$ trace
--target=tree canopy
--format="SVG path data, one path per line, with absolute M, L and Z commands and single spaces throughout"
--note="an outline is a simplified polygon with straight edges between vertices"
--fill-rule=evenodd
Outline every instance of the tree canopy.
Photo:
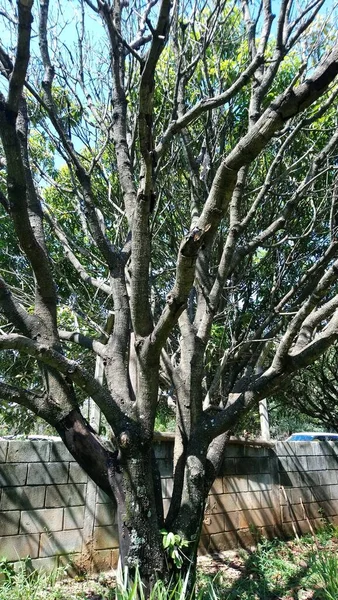
M 71 0 L 65 2 L 18 0 L 16 4 L 1 1 L 0 90 L 0 226 L 1 264 L 0 397 L 10 408 L 15 402 L 41 417 L 57 430 L 75 458 L 101 488 L 118 501 L 121 558 L 132 566 L 137 562 L 147 577 L 166 566 L 160 531 L 162 525 L 191 542 L 187 556 L 194 563 L 206 495 L 222 461 L 228 432 L 251 407 L 287 386 L 297 372 L 311 364 L 334 343 L 338 335 L 338 270 L 337 97 L 338 51 L 334 8 L 328 0 L 299 3 L 283 0 L 272 9 L 270 1 L 180 1 Z M 165 519 L 151 447 L 159 397 L 170 397 L 176 405 L 176 422 L 174 491 L 169 511 Z M 100 408 L 113 435 L 114 451 L 110 450 L 80 412 L 88 397 Z

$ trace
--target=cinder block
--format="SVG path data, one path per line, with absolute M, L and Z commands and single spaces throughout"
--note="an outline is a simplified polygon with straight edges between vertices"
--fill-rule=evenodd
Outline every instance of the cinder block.
M 263 537 L 267 539 L 276 539 L 274 538 L 278 537 L 277 532 L 278 531 L 275 526 L 269 526 L 265 527 L 260 527 L 259 530 L 260 537 Z
M 170 500 L 168 499 L 163 499 L 163 507 L 164 517 L 166 517 L 168 513 L 170 505 Z
M 285 523 L 289 521 L 293 522 L 297 522 L 306 519 L 305 512 L 303 504 L 295 504 L 291 505 L 287 505 L 282 507 L 281 514 L 282 522 Z
M 292 453 L 297 456 L 322 455 L 323 453 L 320 443 L 316 442 L 301 441 L 292 444 Z
M 6 462 L 7 450 L 8 445 L 8 441 L 1 439 L 0 440 L 0 463 L 4 463 Z
M 62 530 L 63 518 L 63 510 L 60 508 L 54 508 L 50 509 L 46 509 L 30 511 L 22 511 L 20 529 L 20 533 L 24 533 L 53 532 Z
M 326 468 L 328 470 L 334 470 L 334 471 L 338 469 L 338 455 L 334 454 L 335 455 L 327 455 L 325 456 Z
M 236 477 L 227 477 L 223 479 L 223 482 L 224 492 L 229 493 L 237 493 L 244 492 L 248 491 L 248 480 L 247 476 L 238 476 Z
M 330 489 L 329 494 L 330 499 L 335 500 L 337 503 L 337 508 L 338 506 L 338 485 L 330 485 Z
M 260 459 L 259 464 L 260 473 L 270 473 L 272 465 L 271 464 L 271 460 L 268 456 Z
M 246 447 L 245 445 L 245 450 L 246 456 L 250 457 L 254 457 L 258 459 L 262 459 L 263 457 L 267 457 L 269 456 L 270 448 L 265 446 L 255 446 L 247 445 Z
M 202 535 L 209 534 L 219 533 L 225 531 L 224 514 L 206 514 L 203 521 L 202 530 Z M 232 527 L 233 530 L 237 527 Z
M 306 472 L 287 472 L 282 470 L 279 474 L 280 485 L 286 486 L 299 487 L 308 487 L 314 485 L 321 485 L 321 472 L 315 471 L 310 474 Z
M 98 487 L 97 494 L 97 503 L 110 503 L 112 502 L 112 498 L 109 497 L 104 491 L 99 488 Z
M 260 531 L 258 527 L 257 529 L 251 528 L 246 528 L 238 531 L 237 534 L 237 547 L 247 548 L 251 548 L 257 545 L 260 538 Z
M 259 493 L 260 499 L 260 507 L 263 508 L 270 508 L 273 506 L 275 498 L 274 496 L 274 492 L 278 493 L 277 489 L 272 489 L 270 490 L 264 490 Z
M 113 568 L 112 564 L 113 560 L 112 555 L 112 550 L 97 550 L 92 553 L 92 567 L 93 571 L 97 573 L 107 571 Z
M 157 461 L 159 470 L 161 478 L 169 478 L 173 476 L 173 465 L 172 460 L 168 459 L 160 459 Z
M 312 491 L 315 501 L 322 501 L 329 500 L 330 498 L 330 486 L 320 485 L 322 486 L 312 486 Z
M 117 526 L 112 526 L 108 527 L 94 527 L 94 549 L 96 550 L 118 548 L 119 545 L 118 538 Z
M 313 445 L 319 445 L 321 449 L 321 453 L 324 455 L 332 455 L 337 454 L 338 450 L 338 445 L 336 442 L 324 441 L 323 441 Z
M 27 486 L 23 487 L 13 487 L 3 488 L 1 500 L 1 510 L 12 510 L 16 508 L 19 508 L 24 510 L 36 508 L 43 508 L 45 495 L 45 486 Z
M 165 441 L 157 441 L 154 445 L 154 451 L 156 459 L 169 458 L 171 458 L 173 454 L 173 444 L 171 444 Z
M 327 516 L 325 517 L 330 517 L 334 516 L 338 514 L 338 503 L 328 500 L 326 501 L 321 501 L 319 502 L 320 512 L 318 516 L 320 517 Z
M 172 493 L 173 489 L 173 479 L 171 478 L 162 478 L 161 481 L 162 494 L 163 498 L 171 498 Z
M 230 442 L 230 443 L 226 445 L 224 453 L 225 458 L 229 458 L 231 457 L 236 458 L 239 456 L 245 456 L 246 450 L 246 448 L 244 444 Z
M 239 541 L 237 532 L 233 531 L 229 531 L 225 532 L 211 535 L 210 538 L 209 551 L 219 551 L 219 552 L 227 550 L 238 547 Z
M 317 443 L 312 443 L 308 444 L 305 454 L 310 455 L 322 455 L 331 454 L 331 449 L 329 445 L 327 450 L 327 448 L 326 444 L 324 444 L 316 442 Z
M 68 479 L 69 483 L 75 483 L 73 484 L 82 483 L 87 483 L 88 479 L 88 475 L 85 472 L 78 464 L 73 462 L 74 463 L 70 463 L 69 470 L 69 477 Z
M 336 469 L 331 469 L 322 473 L 321 481 L 323 485 L 326 485 L 338 483 L 338 468 Z
M 18 463 L 22 462 L 26 463 L 37 462 L 47 462 L 49 454 L 49 442 L 46 440 L 10 440 L 8 445 L 7 462 L 10 463 Z
M 249 458 L 247 457 L 239 459 L 236 462 L 236 473 L 242 475 L 247 475 L 251 474 L 260 473 L 260 460 L 252 457 Z
M 73 529 L 82 529 L 84 524 L 84 518 L 85 506 L 76 506 L 74 507 L 64 508 L 64 515 L 63 528 L 64 530 Z M 99 506 L 105 506 L 104 504 Z
M 46 533 L 41 534 L 40 542 L 39 557 L 43 557 L 66 554 L 76 552 L 81 552 L 82 546 L 82 535 L 81 531 L 75 530 L 70 530 L 64 531 L 55 532 L 51 535 Z
M 20 511 L 8 511 L 0 513 L 0 530 L 2 535 L 16 535 L 19 531 L 20 515 Z M 2 553 L 2 549 L 0 545 L 0 556 Z
M 314 501 L 314 497 L 313 492 L 311 487 L 298 487 L 294 488 L 285 489 L 288 500 L 290 504 L 296 504 L 300 503 L 300 499 L 301 500 L 306 503 Z M 287 504 L 287 500 L 282 492 L 280 496 L 280 501 L 281 505 Z
M 229 511 L 224 514 L 224 527 L 223 531 L 227 532 L 229 531 L 236 530 L 240 527 L 239 526 L 240 511 L 234 511 L 236 512 Z
M 304 512 L 303 514 L 304 518 L 315 519 L 319 518 L 321 516 L 321 512 L 320 503 L 316 502 L 308 502 L 310 503 L 305 503 L 303 504 L 304 508 Z
M 16 561 L 23 557 L 29 556 L 32 558 L 38 557 L 39 541 L 39 535 L 31 535 L 19 535 L 4 537 L 0 537 L 0 541 L 1 555 L 2 556 L 11 561 Z
M 328 467 L 327 457 L 325 456 L 307 456 L 306 459 L 307 470 L 308 472 L 313 471 L 325 471 Z
M 294 471 L 298 472 L 307 471 L 307 456 L 299 456 L 293 455 L 291 456 L 285 456 L 279 458 L 280 463 L 285 471 L 290 472 L 294 472 Z
M 70 484 L 66 484 L 64 485 L 56 485 L 48 486 L 46 491 L 46 495 L 45 504 L 46 508 L 57 507 L 67 507 L 72 506 L 83 505 L 85 501 L 85 496 L 86 486 L 83 484 L 74 485 Z
M 295 452 L 295 444 L 293 443 L 282 441 L 277 441 L 274 448 L 276 454 L 279 458 L 280 459 L 285 456 L 289 456 L 294 454 Z
M 289 537 L 294 537 L 294 527 L 299 535 L 301 535 L 311 532 L 309 525 L 308 520 L 298 521 L 296 524 L 291 522 L 283 523 L 283 533 Z M 322 523 L 319 519 L 317 520 L 309 520 L 312 526 L 315 530 L 320 528 L 320 522 L 322 527 Z
M 42 571 L 45 573 L 51 573 L 57 569 L 58 567 L 58 557 L 56 556 L 50 556 L 52 557 L 41 558 L 37 558 L 32 560 L 31 563 L 32 568 L 37 571 Z
M 58 568 L 60 569 L 62 568 L 66 575 L 71 578 L 76 578 L 78 575 L 83 576 L 84 568 L 86 569 L 86 565 L 84 559 L 84 555 L 79 553 L 69 553 L 64 555 L 59 555 L 57 558 Z
M 262 503 L 262 492 L 258 491 L 254 491 L 250 492 L 244 492 L 237 495 L 237 505 L 240 510 L 256 509 L 261 507 Z
M 217 514 L 219 513 L 224 514 L 224 512 L 237 510 L 238 508 L 237 499 L 236 501 L 237 496 L 232 494 L 220 494 L 218 495 L 209 495 L 207 501 L 205 512 L 209 514 Z
M 266 508 L 268 509 L 264 509 L 245 511 L 241 511 L 239 515 L 239 528 L 241 529 L 250 528 L 250 526 L 257 527 L 264 527 L 276 525 L 277 517 L 273 509 Z
M 95 522 L 96 526 L 103 526 L 115 524 L 116 520 L 116 506 L 112 503 L 108 504 L 97 504 L 96 509 Z
M 27 464 L 20 463 L 22 464 L 3 464 L 0 470 L 0 487 L 13 486 L 20 486 L 24 485 L 26 481 L 27 469 Z
M 28 469 L 27 484 L 31 485 L 50 484 L 58 484 L 67 483 L 68 475 L 68 463 L 47 463 L 43 464 L 39 463 L 33 463 L 28 465 Z
M 209 553 L 210 545 L 210 536 L 208 535 L 203 535 L 205 534 L 201 535 L 199 542 L 198 553 L 200 555 L 205 555 Z
M 68 450 L 61 439 L 57 441 L 53 440 L 49 440 L 49 462 L 70 462 L 75 460 L 74 458 Z
M 272 483 L 272 479 L 270 474 L 253 474 L 255 475 L 250 475 L 248 478 L 248 490 L 251 491 L 261 490 L 262 491 L 269 489 L 271 489 Z
M 112 549 L 111 552 L 111 561 L 112 559 L 111 565 L 112 569 L 117 569 L 118 565 L 119 557 L 119 549 Z
M 223 478 L 219 477 L 213 482 L 213 483 L 209 493 L 212 495 L 217 494 L 222 494 L 223 492 Z
M 235 475 L 237 471 L 236 472 L 237 463 L 242 460 L 246 460 L 242 458 L 236 458 L 238 459 L 227 457 L 223 459 L 223 461 L 222 466 L 220 471 L 223 476 Z
M 226 445 L 224 454 L 225 458 L 235 457 L 234 458 L 245 456 L 245 446 L 242 444 L 236 444 L 230 443 Z

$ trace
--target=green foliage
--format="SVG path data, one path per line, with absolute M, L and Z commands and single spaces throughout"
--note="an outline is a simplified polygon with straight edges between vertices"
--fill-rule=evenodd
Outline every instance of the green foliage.
M 176 422 L 175 411 L 170 407 L 168 405 L 165 398 L 160 398 L 158 405 L 155 419 L 155 423 L 154 427 L 155 431 L 162 432 L 167 432 L 174 431 Z
M 330 524 L 316 533 L 315 537 L 307 535 L 297 540 L 284 541 L 280 540 L 262 540 L 258 543 L 257 548 L 249 553 L 240 550 L 235 558 L 225 555 L 214 563 L 215 572 L 210 574 L 199 568 L 194 600 L 272 600 L 283 597 L 306 597 L 311 592 L 313 598 L 320 600 L 338 600 L 338 586 L 337 529 Z M 62 575 L 61 570 L 49 575 L 34 571 L 28 558 L 14 565 L 4 559 L 0 559 L 0 600 L 83 600 L 88 597 L 88 585 L 106 600 L 146 600 L 182 600 L 192 600 L 191 594 L 187 592 L 189 581 L 189 571 L 185 577 L 180 576 L 174 581 L 156 581 L 147 597 L 138 569 L 132 579 L 127 568 L 119 578 L 119 582 L 115 585 L 102 574 L 96 583 L 92 581 L 81 584 L 81 590 L 73 587 L 69 579 L 63 583 L 60 579 Z M 170 541 L 168 548 L 174 545 L 170 533 L 165 532 Z
M 148 595 L 146 595 L 144 586 L 140 577 L 139 571 L 137 570 L 133 579 L 131 581 L 127 568 L 124 573 L 123 581 L 117 584 L 116 589 L 116 600 L 202 600 L 202 591 L 195 598 L 193 592 L 188 594 L 187 590 L 189 582 L 189 572 L 184 578 L 180 577 L 174 582 L 170 581 L 166 582 L 160 580 L 156 581 Z
M 47 592 L 47 600 L 63 600 L 63 596 L 58 589 L 53 589 L 60 574 L 58 570 L 49 575 L 45 573 L 34 570 L 32 567 L 30 558 L 27 558 L 14 565 L 5 559 L 0 559 L 0 600 L 44 600 Z
M 169 532 L 164 529 L 161 529 L 160 532 L 162 536 L 163 547 L 171 560 L 177 569 L 181 569 L 184 561 L 184 553 L 182 549 L 188 547 L 190 542 L 184 539 L 180 535 Z
M 322 589 L 317 594 L 317 598 L 321 600 L 337 600 L 338 596 L 338 556 L 329 552 L 323 552 L 314 558 L 314 563 L 313 568 L 318 578 L 319 583 L 322 585 Z
M 272 600 L 276 598 L 311 597 L 326 600 L 337 599 L 337 585 L 338 579 L 336 545 L 336 530 L 330 526 L 317 532 L 315 537 L 307 535 L 297 540 L 286 541 L 278 540 L 261 540 L 254 551 L 247 553 L 240 551 L 235 559 L 225 557 L 220 564 L 221 568 L 216 575 L 208 575 L 199 571 L 197 587 L 201 593 L 204 589 L 203 600 L 208 600 L 212 597 L 221 600 Z M 227 564 L 232 572 L 237 568 L 237 576 L 227 574 Z M 209 585 L 211 585 L 213 596 L 209 596 Z

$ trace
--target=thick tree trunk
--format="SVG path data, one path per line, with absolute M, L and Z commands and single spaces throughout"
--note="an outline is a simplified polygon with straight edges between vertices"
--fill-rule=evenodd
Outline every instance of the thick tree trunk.
M 163 525 L 163 513 L 160 483 L 151 447 L 134 446 L 133 451 L 121 448 L 113 453 L 102 445 L 99 439 L 84 420 L 78 411 L 74 410 L 56 426 L 58 431 L 67 447 L 78 462 L 101 489 L 116 500 L 117 506 L 120 557 L 123 568 L 127 567 L 131 578 L 137 568 L 146 587 L 150 589 L 156 579 L 168 579 L 168 566 L 164 552 L 160 530 Z
M 117 508 L 120 556 L 122 568 L 127 568 L 131 580 L 138 568 L 146 594 L 158 579 L 175 584 L 178 577 L 189 578 L 189 595 L 193 591 L 196 575 L 196 562 L 198 546 L 203 517 L 205 499 L 204 462 L 195 454 L 189 454 L 185 468 L 184 483 L 180 507 L 175 520 L 164 525 L 162 497 L 160 480 L 151 444 L 140 443 L 123 446 L 113 452 L 105 447 L 78 411 L 75 409 L 57 424 L 57 428 L 67 447 L 79 463 L 97 484 L 112 498 L 116 500 Z M 183 560 L 182 567 L 178 569 L 167 550 L 163 546 L 163 537 L 160 531 L 163 527 L 178 534 L 190 543 L 178 551 Z M 120 437 L 123 443 L 123 433 Z
M 139 451 L 138 456 L 121 457 L 122 483 L 124 495 L 124 507 L 121 506 L 121 551 L 125 534 L 129 539 L 129 547 L 127 551 L 121 553 L 122 564 L 133 571 L 137 567 L 140 571 L 144 582 L 151 585 L 158 578 L 166 578 L 166 561 L 160 531 L 162 524 L 158 506 L 158 498 L 156 498 L 156 475 L 154 471 L 154 466 L 151 449 L 144 452 Z

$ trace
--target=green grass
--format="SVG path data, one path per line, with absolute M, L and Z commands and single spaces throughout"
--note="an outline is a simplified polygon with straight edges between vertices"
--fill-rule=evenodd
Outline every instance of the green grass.
M 214 593 L 219 600 L 288 600 L 302 598 L 309 598 L 319 600 L 338 600 L 338 531 L 330 526 L 325 528 L 314 537 L 307 535 L 300 539 L 286 542 L 276 539 L 271 541 L 265 540 L 261 541 L 254 552 L 245 554 L 240 552 L 237 561 L 237 574 L 236 569 L 232 569 L 232 577 L 229 576 L 229 570 L 222 564 L 217 575 L 208 575 L 199 572 L 199 586 L 201 590 L 208 584 L 212 583 Z M 210 591 L 206 588 L 202 600 L 210 600 Z M 234 559 L 228 559 L 228 567 L 232 565 Z
M 307 535 L 299 540 L 283 541 L 275 539 L 271 541 L 261 540 L 253 552 L 240 551 L 231 557 L 224 554 L 210 564 L 213 574 L 199 568 L 196 595 L 198 600 L 287 600 L 303 598 L 317 600 L 338 600 L 338 530 L 329 525 L 314 537 Z M 126 579 L 118 588 L 111 587 L 112 581 L 103 574 L 95 580 L 87 579 L 81 583 L 71 580 L 60 581 L 61 572 L 50 575 L 30 571 L 28 560 L 22 561 L 15 568 L 5 560 L 0 561 L 0 600 L 83 600 L 92 598 L 96 593 L 99 600 L 145 600 L 144 588 L 138 576 L 130 585 Z M 152 591 L 151 600 L 190 600 L 186 593 L 186 583 L 183 579 L 173 589 L 159 580 Z

